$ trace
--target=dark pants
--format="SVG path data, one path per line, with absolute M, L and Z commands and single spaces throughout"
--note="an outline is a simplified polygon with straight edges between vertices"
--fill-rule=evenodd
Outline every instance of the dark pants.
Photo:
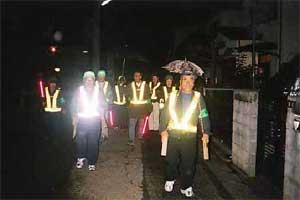
M 114 126 L 116 126 L 120 128 L 127 128 L 128 126 L 128 111 L 126 106 L 122 105 L 114 105 L 113 110 L 114 124 L 115 122 Z
M 196 146 L 196 137 L 175 137 L 170 135 L 168 139 L 167 153 L 166 158 L 166 180 L 168 181 L 174 181 L 179 174 L 181 175 L 181 189 L 186 189 L 191 186 L 192 186 L 193 182 L 193 179 L 195 171 Z
M 145 130 L 146 128 L 145 121 L 145 117 L 141 117 L 139 118 L 130 118 L 129 121 L 129 140 L 132 142 L 134 142 L 135 138 L 136 133 L 140 139 L 141 137 L 142 139 Z
M 64 130 L 62 113 L 60 112 L 45 112 L 44 115 L 44 119 L 46 127 L 46 136 L 52 141 L 59 141 L 63 138 Z
M 99 119 L 85 119 L 83 120 L 79 119 L 77 127 L 76 140 L 77 154 L 77 158 L 87 158 L 88 160 L 89 165 L 95 165 L 97 161 L 98 157 L 99 149 L 99 145 L 101 133 L 101 120 Z

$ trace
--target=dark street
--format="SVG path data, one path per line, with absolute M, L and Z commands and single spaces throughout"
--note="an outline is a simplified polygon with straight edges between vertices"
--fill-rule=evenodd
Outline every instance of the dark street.
M 174 199 L 223 199 L 292 200 L 300 199 L 300 14 L 300 0 L 137 0 L 15 1 L 4 0 L 0 2 L 1 10 L 1 154 L 1 199 L 84 199 L 91 200 L 134 199 L 139 200 Z

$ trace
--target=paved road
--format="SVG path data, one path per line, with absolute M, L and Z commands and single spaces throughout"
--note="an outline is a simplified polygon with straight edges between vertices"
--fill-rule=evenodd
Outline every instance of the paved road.
M 10 149 L 14 149 L 13 154 L 7 155 L 4 160 L 8 162 L 2 169 L 5 175 L 4 179 L 6 184 L 6 197 L 25 198 L 36 198 L 43 199 L 47 198 L 58 199 L 82 199 L 93 200 L 142 199 L 146 200 L 151 199 L 155 200 L 160 199 L 185 199 L 179 192 L 179 180 L 175 185 L 174 192 L 168 193 L 164 192 L 164 158 L 160 156 L 160 136 L 155 132 L 147 134 L 143 140 L 137 140 L 134 148 L 127 145 L 128 135 L 126 130 L 112 130 L 109 139 L 101 144 L 99 158 L 97 164 L 97 170 L 93 172 L 89 172 L 86 168 L 79 170 L 75 168 L 75 158 L 73 153 L 71 141 L 68 136 L 63 144 L 53 144 L 47 140 L 41 139 L 30 140 L 29 133 L 20 137 L 20 141 L 26 141 L 26 143 L 16 141 L 17 136 L 11 137 L 9 145 Z M 193 199 L 275 199 L 266 188 L 267 184 L 259 179 L 254 184 L 231 164 L 213 144 L 210 149 L 211 151 L 211 159 L 205 162 L 201 157 L 202 153 L 200 148 L 198 163 L 194 181 L 194 191 L 196 195 Z M 41 129 L 38 129 L 35 134 L 41 133 L 43 137 Z M 10 163 L 16 163 L 16 165 L 10 165 Z M 38 138 L 37 135 L 32 138 Z M 59 185 L 64 182 L 63 186 Z
M 182 199 L 186 199 L 179 193 L 179 182 L 175 184 L 174 192 L 170 193 L 164 192 L 164 158 L 160 156 L 160 139 L 158 133 L 150 133 L 142 140 L 137 140 L 134 148 L 127 145 L 127 130 L 121 131 L 113 131 L 109 139 L 101 144 L 99 159 L 97 165 L 97 170 L 94 172 L 90 172 L 86 169 L 79 170 L 74 168 L 71 173 L 70 179 L 67 187 L 70 198 L 85 199 Z M 223 160 L 221 160 L 216 151 L 212 151 L 211 161 L 204 161 L 199 156 L 195 178 L 194 189 L 196 196 L 192 199 L 257 199 L 241 175 L 232 168 Z M 202 155 L 200 151 L 198 156 Z

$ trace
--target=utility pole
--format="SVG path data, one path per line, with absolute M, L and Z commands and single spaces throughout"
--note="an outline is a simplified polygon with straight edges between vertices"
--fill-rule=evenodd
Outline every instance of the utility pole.
M 93 11 L 94 12 L 93 29 L 93 37 L 91 41 L 92 43 L 92 68 L 95 72 L 99 69 L 100 65 L 100 19 L 100 7 L 99 3 L 96 3 L 96 4 Z

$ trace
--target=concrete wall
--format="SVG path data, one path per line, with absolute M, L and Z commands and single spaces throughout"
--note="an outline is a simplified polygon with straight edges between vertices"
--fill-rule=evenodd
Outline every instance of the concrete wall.
M 232 150 L 232 157 L 233 163 L 246 173 L 249 177 L 255 177 L 256 152 L 257 146 L 257 130 L 258 108 L 258 91 L 248 90 L 235 90 L 233 97 L 233 127 Z
M 285 156 L 285 160 L 284 183 L 284 199 L 300 199 L 300 132 L 295 131 L 293 122 L 294 124 L 295 115 L 292 108 L 288 108 L 287 118 L 286 123 L 286 139 Z M 292 99 L 290 97 L 290 100 L 294 100 L 295 102 L 296 98 L 299 104 L 300 102 L 300 97 L 299 97 Z

